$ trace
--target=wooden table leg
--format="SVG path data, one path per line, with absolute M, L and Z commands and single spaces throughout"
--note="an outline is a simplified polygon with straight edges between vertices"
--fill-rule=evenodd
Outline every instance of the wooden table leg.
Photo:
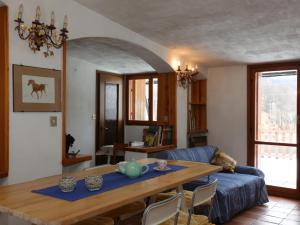
M 186 205 L 185 197 L 184 196 L 184 192 L 183 185 L 179 185 L 176 190 L 178 194 L 180 191 L 183 195 L 182 203 L 181 206 L 181 210 L 186 213 L 188 213 L 188 209 Z

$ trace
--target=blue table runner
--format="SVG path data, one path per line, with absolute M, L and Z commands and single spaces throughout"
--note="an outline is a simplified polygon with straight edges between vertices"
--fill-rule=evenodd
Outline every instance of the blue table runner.
M 31 192 L 52 197 L 67 201 L 75 201 L 89 197 L 95 195 L 119 188 L 132 184 L 144 181 L 153 178 L 168 174 L 177 171 L 187 168 L 183 166 L 173 165 L 167 165 L 172 169 L 168 171 L 155 171 L 154 168 L 157 164 L 155 163 L 153 164 L 149 164 L 149 172 L 137 178 L 128 178 L 127 176 L 117 172 L 109 173 L 103 175 L 103 184 L 100 190 L 91 192 L 86 188 L 85 184 L 84 179 L 77 182 L 76 188 L 74 192 L 66 193 L 61 192 L 58 185 L 38 190 L 34 190 Z

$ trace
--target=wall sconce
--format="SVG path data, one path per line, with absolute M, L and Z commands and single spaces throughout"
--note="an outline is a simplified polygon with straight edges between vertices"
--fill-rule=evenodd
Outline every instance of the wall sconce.
M 198 70 L 198 66 L 196 65 L 194 69 L 194 67 L 190 69 L 189 68 L 187 64 L 186 67 L 183 71 L 181 68 L 181 65 L 179 60 L 178 62 L 178 66 L 176 71 L 177 75 L 177 81 L 179 86 L 185 88 L 189 87 L 188 86 L 194 79 L 193 77 L 199 73 Z
M 18 25 L 14 28 L 18 33 L 19 37 L 23 40 L 28 40 L 29 45 L 30 49 L 34 52 L 39 51 L 45 44 L 46 50 L 44 53 L 45 58 L 46 57 L 55 55 L 51 49 L 53 48 L 60 49 L 68 38 L 68 32 L 67 28 L 68 24 L 68 19 L 66 15 L 64 18 L 63 27 L 60 31 L 60 33 L 58 36 L 56 32 L 55 21 L 55 15 L 53 11 L 51 14 L 51 21 L 50 26 L 40 21 L 41 15 L 41 11 L 39 6 L 37 6 L 35 19 L 30 26 L 25 25 L 22 19 L 23 13 L 24 8 L 22 3 L 19 7 L 18 17 L 15 21 Z

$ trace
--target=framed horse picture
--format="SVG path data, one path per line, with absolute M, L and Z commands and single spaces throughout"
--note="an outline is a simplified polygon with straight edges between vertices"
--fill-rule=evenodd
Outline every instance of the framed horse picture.
M 13 65 L 13 82 L 14 104 L 14 112 L 61 112 L 61 71 L 57 70 L 25 66 L 21 65 Z

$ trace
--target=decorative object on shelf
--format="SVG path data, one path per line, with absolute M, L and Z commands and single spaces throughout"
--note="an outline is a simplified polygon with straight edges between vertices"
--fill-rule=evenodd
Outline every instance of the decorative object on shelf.
M 14 108 L 14 112 L 61 112 L 61 71 L 57 70 L 25 66 L 21 65 L 13 65 L 13 78 Z
M 66 154 L 68 157 L 70 147 L 73 147 L 74 141 L 75 143 L 75 138 L 70 134 L 66 134 Z
M 68 32 L 67 28 L 68 24 L 68 17 L 64 16 L 63 27 L 60 31 L 59 36 L 56 31 L 55 22 L 55 15 L 53 10 L 51 14 L 51 19 L 50 26 L 40 21 L 41 17 L 41 11 L 40 6 L 37 6 L 35 20 L 33 21 L 31 26 L 26 25 L 22 19 L 24 8 L 22 3 L 19 7 L 18 17 L 15 21 L 18 25 L 14 28 L 18 33 L 19 37 L 23 40 L 28 40 L 29 46 L 31 50 L 35 53 L 36 51 L 40 51 L 42 47 L 46 46 L 46 50 L 44 53 L 45 58 L 46 57 L 55 55 L 51 49 L 53 48 L 60 49 L 68 38 Z
M 176 71 L 177 75 L 177 81 L 179 86 L 185 88 L 187 88 L 189 84 L 193 81 L 193 77 L 199 73 L 198 68 L 197 64 L 194 69 L 194 67 L 193 66 L 190 70 L 187 64 L 185 69 L 183 69 L 181 68 L 181 64 L 179 60 L 178 63 L 178 67 Z
M 80 153 L 80 149 L 79 148 L 76 152 L 74 151 L 71 152 L 67 154 L 67 158 L 76 158 L 79 153 Z
M 62 192 L 73 192 L 75 190 L 77 182 L 75 177 L 69 176 L 65 176 L 61 178 L 59 182 L 59 187 Z
M 103 184 L 103 177 L 100 175 L 93 175 L 85 177 L 85 184 L 88 190 L 91 191 L 95 191 L 100 190 Z

